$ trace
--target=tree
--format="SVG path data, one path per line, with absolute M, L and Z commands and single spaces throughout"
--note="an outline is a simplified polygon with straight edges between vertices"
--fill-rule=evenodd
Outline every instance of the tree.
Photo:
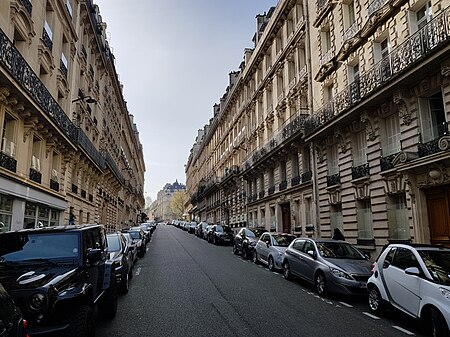
M 176 219 L 181 219 L 184 213 L 185 207 L 185 205 L 188 199 L 187 193 L 184 191 L 177 191 L 173 196 L 171 202 L 170 207 Z

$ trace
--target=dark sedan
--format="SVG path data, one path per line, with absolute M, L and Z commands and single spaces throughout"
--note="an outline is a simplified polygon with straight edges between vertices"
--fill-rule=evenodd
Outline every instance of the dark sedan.
M 125 230 L 124 231 L 130 234 L 132 238 L 134 243 L 136 244 L 138 257 L 140 258 L 144 257 L 144 256 L 146 252 L 146 247 L 145 234 L 141 227 L 133 227 L 132 228 Z
M 229 226 L 215 225 L 213 225 L 208 235 L 208 242 L 215 244 L 215 245 L 220 244 L 233 244 L 233 241 L 234 237 L 233 232 Z
M 240 254 L 245 259 L 251 259 L 253 255 L 256 243 L 260 237 L 266 230 L 264 227 L 254 227 L 250 228 L 243 228 L 238 232 L 234 238 L 233 251 L 234 254 Z
M 133 276 L 132 268 L 133 264 L 133 255 L 132 248 L 128 244 L 126 239 L 122 233 L 113 233 L 107 235 L 109 259 L 113 261 L 115 266 L 116 278 L 118 285 L 118 290 L 124 294 L 128 293 L 129 287 L 129 281 Z
M 289 280 L 293 274 L 314 284 L 318 294 L 323 295 L 329 292 L 345 294 L 363 294 L 367 293 L 367 282 L 371 274 L 372 264 L 364 254 L 355 247 L 347 242 L 327 239 L 298 238 L 291 243 L 285 252 L 283 263 L 284 277 Z

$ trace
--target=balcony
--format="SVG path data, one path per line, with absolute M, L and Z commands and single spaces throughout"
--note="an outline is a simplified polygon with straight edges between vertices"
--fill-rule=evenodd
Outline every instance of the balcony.
M 302 183 L 310 182 L 312 178 L 312 171 L 307 171 L 305 172 L 301 175 L 301 179 Z
M 110 169 L 113 174 L 120 183 L 123 184 L 125 183 L 125 180 L 114 160 L 108 151 L 106 151 L 102 153 L 105 162 Z
M 369 4 L 367 12 L 368 12 L 367 15 L 369 17 L 377 11 L 386 4 L 389 0 L 374 0 Z
M 50 37 L 45 28 L 43 30 L 42 38 L 44 46 L 48 48 L 51 51 L 53 47 L 53 43 Z
M 58 192 L 59 192 L 59 183 L 56 181 L 52 179 L 50 181 L 50 188 L 55 191 Z
M 436 125 L 434 129 L 436 129 L 438 137 L 437 138 L 430 141 L 424 143 L 420 143 L 418 146 L 418 153 L 419 157 L 423 157 L 427 156 L 443 151 L 442 145 L 440 146 L 442 142 L 443 137 L 447 137 L 450 135 L 449 130 L 448 124 L 445 122 L 441 125 L 437 126 Z M 449 140 L 447 140 L 448 144 Z
M 365 164 L 354 167 L 352 167 L 352 178 L 353 180 L 365 177 L 368 177 L 370 174 L 369 169 L 369 165 L 370 164 L 366 163 Z
M 299 176 L 297 176 L 291 179 L 291 186 L 295 186 L 300 184 L 301 180 L 301 177 Z
M 394 158 L 399 154 L 397 153 L 384 157 L 383 156 L 380 160 L 380 165 L 381 171 L 385 171 L 394 168 L 393 162 Z
M 333 57 L 333 50 L 331 49 L 329 49 L 326 53 L 321 56 L 320 61 L 320 65 L 321 67 L 331 61 Z
M 30 168 L 29 172 L 29 176 L 30 180 L 34 181 L 35 182 L 40 184 L 41 182 L 42 174 L 38 171 L 32 168 Z
M 52 96 L 46 87 L 7 37 L 0 28 L 0 63 L 10 74 L 16 82 L 21 83 L 22 87 L 37 103 L 45 113 L 71 141 L 76 142 L 77 133 L 76 126 L 72 123 L 68 117 Z
M 366 72 L 362 73 L 359 78 L 335 96 L 334 102 L 330 102 L 316 112 L 307 123 L 307 133 L 310 133 L 322 127 L 324 123 L 330 120 L 348 110 L 375 91 L 386 86 L 386 84 L 406 71 L 413 65 L 434 52 L 440 47 L 448 43 L 450 39 L 450 10 L 447 8 L 421 29 L 411 36 L 396 48 L 392 50 L 390 54 L 383 58 Z M 328 108 L 329 104 L 333 104 L 333 111 Z
M 71 189 L 72 193 L 77 194 L 78 192 L 78 186 L 74 184 L 73 183 Z
M 274 194 L 275 190 L 275 186 L 274 185 L 270 187 L 269 187 L 268 191 L 268 195 L 270 195 Z
M 29 14 L 30 16 L 32 13 L 32 4 L 30 0 L 20 0 L 20 3 L 24 6 L 26 10 Z
M 263 191 L 260 191 L 258 195 L 260 199 L 264 198 L 265 194 L 265 193 L 264 189 Z
M 93 162 L 101 169 L 103 169 L 105 165 L 105 160 L 98 150 L 95 147 L 90 140 L 86 135 L 81 128 L 77 128 L 77 143 L 81 149 L 83 149 Z
M 279 191 L 285 190 L 287 187 L 287 180 L 283 180 L 279 185 Z
M 331 175 L 327 176 L 327 187 L 329 187 L 333 186 L 340 185 L 340 173 L 338 173 Z
M 347 28 L 343 35 L 343 40 L 344 42 L 352 38 L 359 32 L 360 28 L 358 23 L 356 22 L 354 22 L 351 26 Z
M 13 158 L 2 152 L 0 152 L 0 167 L 4 168 L 10 171 L 15 173 L 17 168 L 17 161 Z

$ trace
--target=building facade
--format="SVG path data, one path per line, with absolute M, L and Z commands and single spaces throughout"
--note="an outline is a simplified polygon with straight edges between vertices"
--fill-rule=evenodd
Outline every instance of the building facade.
M 90 1 L 64 0 L 7 0 L 0 3 L 0 124 L 2 132 L 0 159 L 0 222 L 2 231 L 74 223 L 104 223 L 110 231 L 119 229 L 121 223 L 135 218 L 144 205 L 143 189 L 145 165 L 137 127 L 127 109 L 115 68 L 113 55 L 106 39 L 106 24 L 102 21 L 98 7 Z
M 180 183 L 176 180 L 173 184 L 167 183 L 157 194 L 157 198 L 152 204 L 150 208 L 150 212 L 153 216 L 153 220 L 158 221 L 170 221 L 177 218 L 172 210 L 171 203 L 172 205 L 172 199 L 176 193 L 180 191 L 185 192 L 186 190 L 186 185 Z
M 322 237 L 331 237 L 334 229 L 339 228 L 348 240 L 369 253 L 376 254 L 387 242 L 450 243 L 449 143 L 448 74 L 450 27 L 448 23 L 450 1 L 335 1 L 319 0 L 315 2 L 279 0 L 276 7 L 257 17 L 257 31 L 254 38 L 254 48 L 246 50 L 239 72 L 230 73 L 230 84 L 220 102 L 215 106 L 213 117 L 197 138 L 186 165 L 187 186 L 193 211 L 203 220 L 209 221 L 211 212 L 218 215 L 220 221 L 233 227 L 260 225 L 270 230 Z

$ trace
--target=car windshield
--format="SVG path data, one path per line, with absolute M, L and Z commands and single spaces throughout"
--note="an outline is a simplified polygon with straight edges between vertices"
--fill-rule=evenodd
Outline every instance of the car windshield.
M 108 251 L 113 252 L 120 251 L 121 249 L 119 241 L 119 237 L 116 235 L 108 235 L 107 237 L 108 247 Z
M 215 231 L 218 232 L 223 232 L 224 230 L 224 229 L 221 225 L 217 225 Z
M 274 235 L 272 236 L 273 238 L 274 246 L 278 246 L 285 247 L 289 246 L 289 245 L 295 237 L 290 235 Z
M 202 228 L 202 229 L 206 229 L 208 226 L 208 224 L 207 223 L 203 223 L 201 224 Z
M 140 239 L 140 232 L 134 231 L 130 231 L 129 233 L 133 239 Z
M 79 242 L 78 235 L 70 233 L 57 233 L 41 234 L 24 234 L 12 236 L 2 237 L 2 239 L 7 239 L 7 242 L 0 241 L 0 245 L 8 248 L 5 250 L 2 249 L 2 253 L 6 251 L 1 257 L 0 255 L 0 261 L 20 261 L 40 259 L 76 258 L 79 254 Z
M 450 250 L 418 250 L 419 254 L 422 258 L 424 262 L 434 281 L 438 283 L 446 285 L 450 285 Z
M 367 258 L 357 249 L 351 245 L 346 243 L 336 242 L 317 242 L 318 249 L 321 256 L 327 258 L 334 258 L 347 259 L 362 260 Z

